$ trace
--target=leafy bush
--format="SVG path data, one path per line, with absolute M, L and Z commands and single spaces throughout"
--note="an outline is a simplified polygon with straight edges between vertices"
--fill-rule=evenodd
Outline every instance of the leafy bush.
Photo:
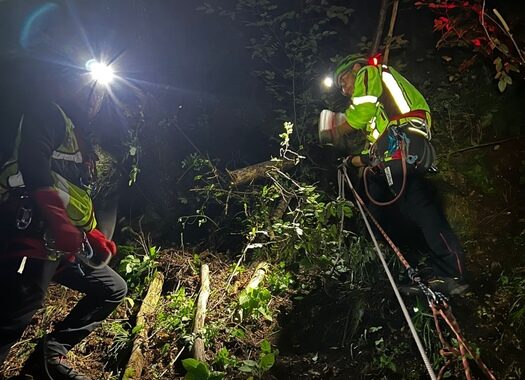
M 185 336 L 189 336 L 189 328 L 194 316 L 195 308 L 195 301 L 186 295 L 186 291 L 184 287 L 182 287 L 166 296 L 166 302 L 163 306 L 161 311 L 157 315 L 157 321 L 156 326 L 166 332 L 180 332 Z
M 154 246 L 152 247 L 148 247 L 147 253 L 140 253 L 138 248 L 130 246 L 120 246 L 119 249 L 121 254 L 124 258 L 120 261 L 118 271 L 126 281 L 132 298 L 134 299 L 141 295 L 146 286 L 148 285 L 151 278 L 158 265 L 157 261 L 160 250 L 161 249 Z

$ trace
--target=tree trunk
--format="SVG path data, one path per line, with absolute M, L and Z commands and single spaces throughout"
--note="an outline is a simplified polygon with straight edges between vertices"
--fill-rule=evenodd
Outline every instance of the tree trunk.
M 388 62 L 390 48 L 393 36 L 393 33 L 396 21 L 399 3 L 399 0 L 394 0 L 391 16 L 390 24 L 386 42 L 385 50 L 383 59 L 383 63 L 386 65 Z
M 208 298 L 210 294 L 210 288 L 209 267 L 206 263 L 201 266 L 201 286 L 198 298 L 193 329 L 193 333 L 196 337 L 192 350 L 193 357 L 201 362 L 205 362 L 205 354 L 204 341 L 202 337 L 206 315 Z
M 147 292 L 137 316 L 136 327 L 140 326 L 141 328 L 134 339 L 131 355 L 129 359 L 123 375 L 123 380 L 140 379 L 143 369 L 146 364 L 142 349 L 147 340 L 147 334 L 151 327 L 147 324 L 155 314 L 156 307 L 160 298 L 165 276 L 160 272 L 156 272 Z
M 259 178 L 265 177 L 267 172 L 271 171 L 272 169 L 277 168 L 284 171 L 291 169 L 294 165 L 294 161 L 267 161 L 255 164 L 250 166 L 235 170 L 231 171 L 227 171 L 231 179 L 231 183 L 234 185 L 239 185 L 251 182 Z
M 378 23 L 371 50 L 369 55 L 373 56 L 376 55 L 379 49 L 381 43 L 384 26 L 388 5 L 388 0 L 381 0 Z

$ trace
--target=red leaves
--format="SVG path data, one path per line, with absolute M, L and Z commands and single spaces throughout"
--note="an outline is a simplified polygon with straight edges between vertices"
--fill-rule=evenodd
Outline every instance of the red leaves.
M 481 47 L 482 43 L 481 44 L 481 39 L 479 38 L 474 38 L 476 39 L 472 39 L 471 42 L 475 47 Z
M 441 16 L 441 17 L 435 19 L 434 22 L 434 30 L 442 30 L 449 31 L 451 27 L 450 23 L 450 19 L 449 19 L 446 17 Z

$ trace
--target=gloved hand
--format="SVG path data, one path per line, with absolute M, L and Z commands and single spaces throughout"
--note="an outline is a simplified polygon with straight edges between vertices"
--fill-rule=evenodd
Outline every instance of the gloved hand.
M 370 166 L 370 158 L 368 154 L 359 154 L 357 155 L 352 155 L 347 158 L 348 159 L 346 160 L 351 162 L 352 166 L 357 167 L 361 167 Z
M 66 212 L 65 207 L 56 190 L 52 188 L 43 188 L 33 192 L 32 196 L 43 218 L 46 223 L 54 243 L 54 247 L 59 250 L 68 253 L 78 252 L 82 244 L 83 236 L 80 230 L 73 225 Z
M 115 243 L 111 240 L 107 239 L 105 235 L 99 230 L 93 229 L 86 234 L 86 236 L 95 253 L 102 256 L 102 259 L 104 259 L 109 255 L 114 256 L 117 251 L 117 247 Z

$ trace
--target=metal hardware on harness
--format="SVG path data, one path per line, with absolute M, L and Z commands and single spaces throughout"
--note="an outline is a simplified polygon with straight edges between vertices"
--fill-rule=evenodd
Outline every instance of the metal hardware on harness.
M 55 247 L 55 242 L 49 235 L 46 231 L 43 238 L 45 247 L 48 254 L 48 258 L 53 261 L 55 261 L 67 255 L 73 255 L 77 259 L 77 263 L 81 272 L 84 273 L 80 266 L 84 265 L 92 269 L 99 269 L 107 265 L 111 258 L 111 254 L 108 252 L 105 259 L 98 263 L 94 261 L 95 255 L 92 247 L 87 238 L 85 232 L 83 232 L 83 240 L 82 245 L 79 251 L 70 253 L 60 250 Z
M 20 196 L 20 200 L 21 204 L 18 208 L 15 221 L 16 221 L 16 228 L 19 230 L 25 230 L 28 228 L 32 221 L 33 210 L 28 196 L 24 194 Z

